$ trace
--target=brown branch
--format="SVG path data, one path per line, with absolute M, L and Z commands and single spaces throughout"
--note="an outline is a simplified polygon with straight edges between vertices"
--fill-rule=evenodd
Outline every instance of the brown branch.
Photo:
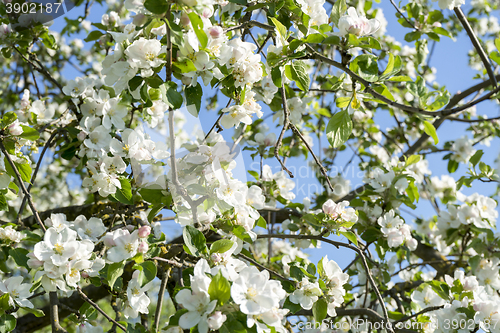
M 49 292 L 50 308 L 50 320 L 52 328 L 52 333 L 67 333 L 67 332 L 60 324 L 59 317 L 59 313 L 58 309 L 59 301 L 57 296 L 57 292 L 53 291 L 55 292 Z

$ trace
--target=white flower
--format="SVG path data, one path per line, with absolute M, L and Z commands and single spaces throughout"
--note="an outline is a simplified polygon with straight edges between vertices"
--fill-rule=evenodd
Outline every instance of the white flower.
M 193 292 L 187 289 L 182 289 L 175 297 L 176 301 L 189 311 L 179 318 L 179 325 L 184 329 L 188 329 L 197 325 L 199 333 L 207 333 L 209 326 L 207 319 L 208 315 L 215 309 L 217 302 L 216 300 L 210 301 L 210 296 L 205 291 Z
M 10 242 L 18 243 L 24 238 L 22 234 L 14 229 L 13 229 L 12 225 L 7 225 L 6 227 L 0 228 L 0 239 L 3 240 Z
M 412 302 L 416 304 L 420 309 L 424 309 L 430 306 L 437 306 L 442 305 L 446 302 L 437 294 L 433 290 L 429 285 L 425 285 L 421 291 L 415 290 L 411 296 Z
M 31 283 L 23 283 L 23 276 L 14 276 L 0 282 L 0 294 L 9 294 L 11 299 L 9 302 L 14 301 L 18 305 L 22 307 L 33 308 L 34 306 L 27 298 L 33 294 L 29 291 L 31 287 Z
M 83 94 L 86 90 L 88 86 L 88 85 L 87 81 L 81 78 L 77 78 L 74 80 L 70 80 L 67 85 L 63 87 L 63 93 L 67 95 L 72 97 L 75 98 Z
M 48 261 L 57 266 L 64 265 L 68 260 L 70 258 L 77 254 L 79 248 L 79 244 L 76 240 L 77 233 L 73 230 L 69 228 L 63 228 L 60 233 L 54 228 L 52 227 L 46 230 L 43 241 L 35 244 L 34 253 L 39 260 Z
M 84 215 L 80 215 L 75 219 L 74 224 L 74 228 L 77 232 L 81 239 L 87 239 L 93 242 L 97 242 L 99 237 L 106 232 L 106 228 L 103 223 L 101 219 L 93 217 L 88 220 L 88 222 Z
M 120 262 L 124 260 L 128 259 L 136 255 L 139 244 L 139 239 L 137 229 L 131 235 L 128 230 L 124 229 L 118 229 L 113 232 L 112 236 L 113 241 L 116 245 L 111 248 L 107 252 L 107 259 L 113 262 Z
M 160 66 L 164 61 L 158 57 L 164 51 L 162 46 L 159 40 L 155 39 L 146 39 L 142 37 L 132 43 L 124 52 L 127 57 L 129 62 L 134 66 L 145 69 L 148 69 Z M 145 76 L 152 76 L 152 71 L 150 75 L 142 75 Z
M 465 0 L 439 0 L 438 3 L 439 7 L 442 9 L 449 9 L 451 10 L 456 7 L 460 7 L 461 5 L 465 4 Z M 436 1 L 438 0 L 434 0 L 432 1 Z
M 239 276 L 233 283 L 231 290 L 231 295 L 235 303 L 240 306 L 240 311 L 246 314 L 251 315 L 258 314 L 279 306 L 279 301 L 280 299 L 273 290 L 276 286 L 269 281 L 269 273 L 266 271 L 259 272 L 256 267 L 250 266 L 252 267 L 247 267 L 241 271 Z
M 300 306 L 306 310 L 310 310 L 314 304 L 322 294 L 322 292 L 319 286 L 318 282 L 311 283 L 305 276 L 299 284 L 299 287 L 289 296 L 289 300 L 293 303 L 302 305 Z
M 147 314 L 148 312 L 148 307 L 150 303 L 150 298 L 145 294 L 153 285 L 153 281 L 151 281 L 142 287 L 139 281 L 140 274 L 142 273 L 138 270 L 134 271 L 132 279 L 129 282 L 127 289 L 127 298 L 128 304 L 135 312 Z
M 376 19 L 367 20 L 365 16 L 358 15 L 354 7 L 350 7 L 347 12 L 348 14 L 341 17 L 339 20 L 338 24 L 340 32 L 338 33 L 342 36 L 345 36 L 350 33 L 354 35 L 359 36 L 369 35 L 375 33 L 380 27 L 380 22 Z

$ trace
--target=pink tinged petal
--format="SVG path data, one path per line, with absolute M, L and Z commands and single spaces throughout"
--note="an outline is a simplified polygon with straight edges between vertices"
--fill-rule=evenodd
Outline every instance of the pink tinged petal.
M 195 326 L 196 325 L 200 322 L 201 317 L 199 313 L 194 311 L 191 311 L 186 313 L 179 318 L 179 326 L 180 326 L 184 329 L 188 329 Z

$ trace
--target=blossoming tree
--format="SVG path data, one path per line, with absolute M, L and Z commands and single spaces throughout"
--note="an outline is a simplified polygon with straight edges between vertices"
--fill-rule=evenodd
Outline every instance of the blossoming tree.
M 488 149 L 477 149 L 500 135 L 498 118 L 476 115 L 476 110 L 498 107 L 500 52 L 498 1 L 474 0 L 464 8 L 464 0 L 391 2 L 393 12 L 405 33 L 404 44 L 387 35 L 384 14 L 374 1 L 292 0 L 261 1 L 233 0 L 131 0 L 107 3 L 101 22 L 91 22 L 93 0 L 76 1 L 77 19 L 67 18 L 60 34 L 50 30 L 55 3 L 32 5 L 19 0 L 0 1 L 1 94 L 0 165 L 0 332 L 104 332 L 273 332 L 434 332 L 500 332 L 500 237 L 495 231 L 497 217 L 496 184 L 499 180 Z M 433 48 L 443 40 L 455 38 L 463 30 L 471 41 L 469 61 L 475 75 L 458 93 L 435 81 L 434 69 L 429 66 Z M 313 164 L 322 190 L 297 203 L 290 163 L 302 156 Z M 218 113 L 211 129 L 190 140 L 180 108 L 197 117 Z M 347 163 L 364 171 L 364 185 L 349 190 L 348 180 L 329 171 Z M 236 162 L 237 146 L 261 163 L 259 170 L 250 170 L 248 183 L 235 178 L 234 173 L 246 167 Z M 444 143 L 439 128 L 445 123 L 465 123 L 471 126 Z M 431 177 L 429 157 L 439 155 L 449 172 Z M 181 237 L 162 233 L 162 222 L 172 219 L 182 227 Z M 347 252 L 354 254 L 352 263 L 340 268 L 337 258 Z M 72 81 L 63 76 L 65 66 L 72 66 L 80 75 Z M 85 31 L 87 46 L 74 37 Z M 307 253 L 321 253 L 321 260 L 310 260 Z M 282 171 L 272 172 L 271 164 L 278 163 Z M 344 159 L 349 148 L 354 153 L 349 160 Z

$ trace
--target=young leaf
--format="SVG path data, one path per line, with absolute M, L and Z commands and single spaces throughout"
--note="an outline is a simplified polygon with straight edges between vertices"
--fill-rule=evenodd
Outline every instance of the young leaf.
M 428 121 L 424 121 L 424 129 L 425 133 L 433 138 L 435 144 L 438 144 L 439 140 L 437 135 L 436 130 L 433 124 Z
M 303 61 L 293 61 L 292 64 L 285 66 L 285 73 L 287 77 L 291 80 L 295 81 L 298 88 L 305 92 L 309 91 L 310 79 L 309 75 L 307 72 L 305 65 Z
M 183 237 L 185 244 L 193 255 L 200 256 L 204 253 L 208 253 L 207 249 L 205 236 L 197 229 L 189 225 L 185 227 L 183 233 Z
M 327 126 L 326 134 L 329 142 L 335 148 L 342 146 L 348 139 L 352 132 L 352 121 L 350 116 L 347 110 L 343 110 L 335 114 L 330 120 Z

